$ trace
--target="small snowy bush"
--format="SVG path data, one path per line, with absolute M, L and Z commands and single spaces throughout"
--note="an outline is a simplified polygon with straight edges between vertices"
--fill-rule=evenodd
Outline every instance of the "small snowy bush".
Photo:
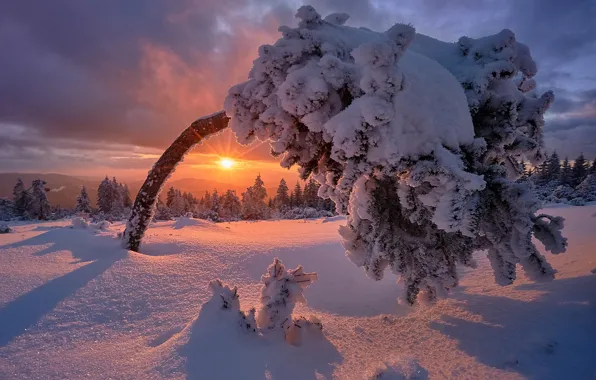
M 237 287 L 231 288 L 229 285 L 223 284 L 221 280 L 217 279 L 210 282 L 209 287 L 212 292 L 212 299 L 208 302 L 217 304 L 221 310 L 230 311 L 228 312 L 236 313 L 238 318 L 237 321 L 239 325 L 242 329 L 247 331 L 256 332 L 255 309 L 250 309 L 248 313 L 246 313 L 240 310 L 240 305 L 239 296 L 237 291 Z
M 267 269 L 267 273 L 262 276 L 263 287 L 261 293 L 261 305 L 257 314 L 256 309 L 252 308 L 247 312 L 241 311 L 237 287 L 233 288 L 224 284 L 218 279 L 211 281 L 209 287 L 213 294 L 211 299 L 208 303 L 212 306 L 216 304 L 218 309 L 229 311 L 237 313 L 237 323 L 245 330 L 267 334 L 282 335 L 287 343 L 294 345 L 300 345 L 305 334 L 321 334 L 322 325 L 319 319 L 314 316 L 308 318 L 292 315 L 296 303 L 306 303 L 303 293 L 305 288 L 317 279 L 316 273 L 305 273 L 300 265 L 295 270 L 286 270 L 285 266 L 276 257 L 273 262 Z
M 323 18 L 310 6 L 302 6 L 296 16 L 301 19 L 297 28 L 280 27 L 282 37 L 275 44 L 261 46 L 248 80 L 231 88 L 224 104 L 239 142 L 248 144 L 256 138 L 270 141 L 272 153 L 280 156 L 283 168 L 298 165 L 303 179 L 313 176 L 321 185 L 318 195 L 334 200 L 338 212 L 347 214 L 347 225 L 340 230 L 350 260 L 365 269 L 370 278 L 380 280 L 388 267 L 405 281 L 405 300 L 412 305 L 422 290 L 430 301 L 458 284 L 457 263 L 473 267 L 472 252 L 486 249 L 498 284 L 509 285 L 515 280 L 518 263 L 532 280 L 553 279 L 554 271 L 532 242 L 537 226 L 536 213 L 540 206 L 527 185 L 516 183 L 524 160 L 536 165 L 544 160 L 543 136 L 544 114 L 554 99 L 552 92 L 539 95 L 534 92 L 536 68 L 528 47 L 517 41 L 512 31 L 505 30 L 495 35 L 477 39 L 462 37 L 455 43 L 442 42 L 417 33 L 411 25 L 397 24 L 383 33 L 343 25 L 348 16 Z M 539 228 L 560 244 L 556 251 L 563 252 L 567 241 L 561 237 L 562 218 L 549 218 Z
M 320 322 L 316 319 L 306 319 L 302 317 L 294 318 L 292 313 L 296 303 L 307 303 L 302 291 L 318 278 L 316 273 L 305 273 L 300 265 L 295 270 L 287 270 L 280 260 L 275 258 L 273 263 L 267 269 L 267 273 L 260 278 L 263 284 L 261 295 L 261 305 L 257 317 L 257 324 L 262 331 L 279 331 L 283 332 L 287 342 L 296 345 L 300 343 L 300 329 L 305 329 L 315 326 L 320 327 Z
M 2 233 L 3 234 L 13 232 L 7 224 L 0 224 L 0 233 Z

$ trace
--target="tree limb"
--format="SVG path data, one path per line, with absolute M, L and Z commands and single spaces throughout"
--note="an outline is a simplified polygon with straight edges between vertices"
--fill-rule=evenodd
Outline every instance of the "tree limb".
M 224 110 L 199 119 L 192 123 L 167 149 L 152 168 L 137 195 L 122 239 L 122 245 L 127 249 L 138 252 L 142 238 L 153 216 L 158 196 L 164 184 L 189 150 L 208 136 L 219 132 L 228 127 L 229 119 Z

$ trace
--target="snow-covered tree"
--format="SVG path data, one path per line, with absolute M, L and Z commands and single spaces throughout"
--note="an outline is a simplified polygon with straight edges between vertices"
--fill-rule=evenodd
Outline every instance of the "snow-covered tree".
M 17 216 L 25 216 L 29 207 L 31 200 L 31 196 L 29 192 L 25 187 L 23 181 L 19 178 L 16 184 L 13 189 L 13 198 L 14 210 Z
M 571 167 L 571 166 L 567 157 L 565 157 L 562 166 L 560 170 L 560 181 L 559 181 L 561 185 L 568 185 L 570 186 L 572 182 Z
M 548 158 L 548 173 L 549 181 L 553 181 L 558 182 L 560 177 L 561 167 L 560 159 L 556 151 Z
M 211 210 L 217 215 L 220 220 L 223 215 L 223 211 L 221 203 L 221 198 L 218 193 L 217 189 L 214 189 L 212 194 L 211 197 Z
M 176 196 L 176 190 L 173 188 L 175 187 L 170 187 L 167 192 L 166 197 L 166 203 L 165 201 L 166 206 L 171 207 L 174 201 L 174 199 Z
M 596 157 L 592 162 L 592 164 L 590 168 L 590 174 L 596 174 Z
M 319 185 L 315 182 L 313 178 L 310 178 L 306 184 L 304 188 L 303 197 L 303 202 L 306 207 L 318 208 L 319 204 L 319 199 L 318 193 Z
M 273 155 L 282 155 L 281 166 L 299 165 L 302 179 L 312 176 L 321 184 L 320 194 L 333 200 L 339 212 L 348 214 L 347 225 L 341 231 L 348 256 L 356 265 L 364 267 L 370 277 L 380 279 L 388 267 L 405 281 L 406 301 L 413 304 L 421 290 L 432 300 L 457 285 L 456 263 L 473 266 L 472 254 L 474 250 L 486 249 L 497 281 L 504 286 L 515 281 L 517 263 L 534 280 L 554 278 L 554 271 L 532 242 L 533 236 L 544 243 L 547 250 L 556 253 L 564 251 L 566 242 L 561 236 L 562 218 L 536 214 L 539 204 L 526 184 L 515 183 L 522 170 L 519 164 L 524 159 L 537 166 L 544 161 L 543 135 L 544 115 L 555 97 L 550 91 L 538 96 L 534 91 L 536 67 L 527 46 L 517 41 L 510 30 L 479 39 L 463 37 L 455 43 L 445 43 L 417 33 L 411 25 L 397 24 L 382 33 L 342 25 L 348 17 L 329 17 L 324 20 L 311 6 L 302 6 L 296 14 L 301 20 L 297 28 L 281 27 L 282 38 L 273 45 L 261 46 L 248 80 L 230 89 L 224 104 L 239 142 L 249 143 L 256 138 L 270 141 Z
M 240 200 L 235 191 L 236 190 L 229 190 L 229 188 L 223 196 L 222 195 L 221 203 L 223 214 L 223 218 L 227 220 L 236 220 L 241 217 L 242 209 L 242 205 Z
M 581 183 L 585 179 L 587 175 L 589 170 L 588 164 L 582 152 L 575 160 L 571 170 L 571 187 L 575 187 Z
M 295 185 L 291 196 L 292 200 L 292 204 L 291 202 L 292 207 L 298 207 L 303 205 L 303 194 L 302 189 L 299 183 L 297 181 Z
M 85 186 L 82 186 L 81 189 L 79 196 L 77 198 L 77 202 L 75 210 L 76 212 L 85 213 L 91 213 L 92 211 L 91 203 L 89 197 L 88 193 Z
M 46 181 L 39 179 L 32 182 L 31 195 L 31 201 L 28 208 L 28 212 L 31 216 L 40 220 L 46 220 L 50 218 L 51 207 L 47 195 L 48 189 L 44 186 L 46 185 Z
M 113 217 L 118 218 L 122 216 L 124 209 L 124 203 L 123 194 L 121 189 L 121 185 L 114 176 L 110 182 L 111 187 L 112 201 L 110 211 Z
M 111 182 L 107 176 L 106 176 L 98 186 L 98 197 L 97 202 L 98 210 L 106 214 L 110 213 L 112 209 L 113 199 L 114 195 L 113 194 L 113 187 Z
M 245 191 L 242 195 L 242 214 L 244 219 L 251 220 L 256 220 L 267 219 L 269 216 L 270 210 L 265 201 L 267 197 L 266 189 L 260 175 L 260 173 L 256 178 L 254 184 Z
M 186 211 L 186 203 L 181 193 L 178 189 L 174 189 L 174 196 L 169 207 L 171 211 L 173 216 L 178 217 L 182 216 Z M 167 201 L 166 204 L 167 206 Z
M 158 200 L 156 210 L 154 217 L 155 220 L 163 220 L 167 221 L 172 220 L 172 213 L 169 207 L 163 202 L 159 199 Z
M 273 204 L 276 209 L 281 210 L 287 208 L 290 204 L 289 188 L 288 187 L 286 181 L 282 178 L 280 181 Z
M 127 184 L 120 184 L 120 191 L 122 195 L 123 202 L 123 206 L 126 208 L 131 208 L 133 203 L 130 194 L 130 192 Z
M 577 187 L 577 196 L 581 198 L 586 202 L 596 201 L 596 173 L 592 173 L 587 176 Z

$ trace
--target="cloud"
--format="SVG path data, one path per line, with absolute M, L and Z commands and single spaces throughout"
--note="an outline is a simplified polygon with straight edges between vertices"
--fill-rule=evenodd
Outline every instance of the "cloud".
M 0 2 L 0 154 L 0 170 L 30 168 L 52 169 L 94 165 L 128 167 L 132 170 L 149 168 L 155 158 L 136 154 L 158 154 L 195 118 L 221 109 L 228 87 L 246 79 L 259 45 L 275 41 L 279 36 L 277 29 L 280 24 L 296 24 L 293 15 L 301 2 L 294 0 L 108 0 L 97 2 L 71 0 L 43 1 L 22 0 Z M 538 80 L 543 87 L 563 90 L 552 110 L 553 116 L 547 125 L 547 131 L 569 131 L 594 125 L 592 117 L 582 106 L 587 101 L 573 95 L 596 86 L 592 66 L 596 53 L 593 37 L 596 33 L 596 6 L 589 0 L 575 0 L 564 4 L 557 0 L 498 1 L 490 0 L 413 0 L 396 2 L 392 0 L 311 0 L 322 15 L 343 10 L 352 16 L 348 24 L 383 30 L 398 22 L 410 22 L 421 32 L 446 40 L 455 40 L 464 34 L 476 37 L 511 28 L 521 40 L 528 43 L 542 68 Z M 223 148 L 247 159 L 270 159 L 266 144 L 240 148 L 227 132 L 213 139 L 200 150 L 210 154 Z M 550 142 L 562 141 L 553 137 Z

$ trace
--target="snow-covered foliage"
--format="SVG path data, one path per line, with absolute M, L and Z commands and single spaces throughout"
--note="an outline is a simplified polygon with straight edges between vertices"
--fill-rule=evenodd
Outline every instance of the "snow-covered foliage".
M 0 223 L 0 234 L 3 234 L 12 232 L 12 231 L 8 225 L 4 223 Z
M 547 203 L 562 203 L 574 205 L 585 205 L 587 202 L 596 201 L 596 160 L 591 163 L 584 158 L 581 153 L 571 164 L 567 157 L 562 164 L 556 152 L 555 151 L 539 166 L 525 172 L 524 175 L 517 181 L 528 183 L 531 188 L 538 199 Z
M 263 285 L 261 292 L 261 306 L 259 309 L 257 317 L 257 324 L 262 331 L 272 331 L 283 332 L 287 342 L 293 344 L 299 344 L 300 340 L 300 329 L 305 329 L 315 326 L 321 327 L 320 322 L 316 319 L 306 319 L 302 317 L 294 318 L 292 314 L 294 308 L 297 303 L 307 303 L 302 291 L 318 278 L 316 273 L 305 273 L 300 265 L 295 270 L 287 270 L 280 260 L 275 258 L 273 262 L 267 269 L 267 273 L 260 278 Z
M 341 231 L 348 257 L 377 281 L 388 267 L 405 281 L 406 301 L 413 304 L 421 290 L 432 300 L 457 285 L 456 263 L 473 266 L 472 251 L 487 249 L 498 283 L 505 285 L 514 282 L 518 262 L 532 279 L 552 279 L 555 272 L 533 244 L 532 237 L 558 236 L 549 240 L 561 243 L 556 252 L 564 251 L 565 239 L 560 237 L 561 220 L 546 222 L 534 215 L 539 207 L 527 185 L 513 182 L 521 172 L 520 162 L 525 159 L 536 165 L 544 159 L 542 135 L 543 115 L 553 100 L 551 91 L 539 96 L 534 93 L 536 66 L 526 45 L 516 41 L 515 35 L 508 30 L 480 39 L 463 37 L 456 43 L 446 43 L 416 33 L 412 25 L 396 24 L 384 33 L 342 25 L 346 15 L 323 19 L 311 6 L 302 6 L 296 16 L 301 19 L 297 28 L 279 27 L 283 37 L 274 44 L 261 46 L 248 80 L 230 89 L 225 105 L 232 127 L 240 142 L 249 143 L 256 138 L 270 141 L 273 155 L 282 155 L 282 167 L 299 165 L 302 178 L 314 177 L 321 185 L 317 193 L 334 201 L 339 212 L 348 214 L 347 225 Z
M 237 287 L 232 288 L 228 285 L 224 284 L 221 280 L 217 279 L 209 282 L 209 288 L 212 292 L 212 297 L 208 303 L 217 305 L 219 309 L 236 314 L 238 319 L 237 321 L 239 326 L 244 330 L 252 332 L 256 332 L 255 308 L 251 308 L 248 312 L 243 312 L 240 308 L 240 302 Z
M 50 215 L 51 208 L 50 204 L 48 200 L 47 193 L 50 190 L 45 187 L 47 181 L 41 180 L 34 180 L 32 184 L 30 202 L 28 206 L 28 214 L 32 217 L 41 220 L 45 220 L 49 219 Z
M 418 364 L 418 362 L 412 359 L 399 358 L 397 359 L 383 363 L 369 372 L 366 377 L 369 380 L 428 380 L 428 372 Z
M 244 219 L 251 220 L 256 220 L 267 219 L 271 211 L 265 202 L 267 195 L 266 189 L 260 175 L 255 178 L 255 183 L 242 194 L 242 215 Z
M 82 186 L 81 191 L 78 197 L 77 198 L 77 202 L 75 211 L 77 212 L 84 213 L 90 213 L 93 211 L 87 190 L 85 186 Z
M 328 217 L 332 217 L 333 213 L 329 211 L 325 210 L 320 210 L 310 207 L 295 207 L 288 210 L 281 215 L 281 219 L 306 219 Z
M 103 213 L 109 219 L 115 220 L 124 218 L 130 210 L 129 208 L 132 203 L 127 185 L 120 184 L 114 176 L 111 180 L 106 176 L 99 185 L 98 190 L 98 195 L 97 204 L 99 212 Z

